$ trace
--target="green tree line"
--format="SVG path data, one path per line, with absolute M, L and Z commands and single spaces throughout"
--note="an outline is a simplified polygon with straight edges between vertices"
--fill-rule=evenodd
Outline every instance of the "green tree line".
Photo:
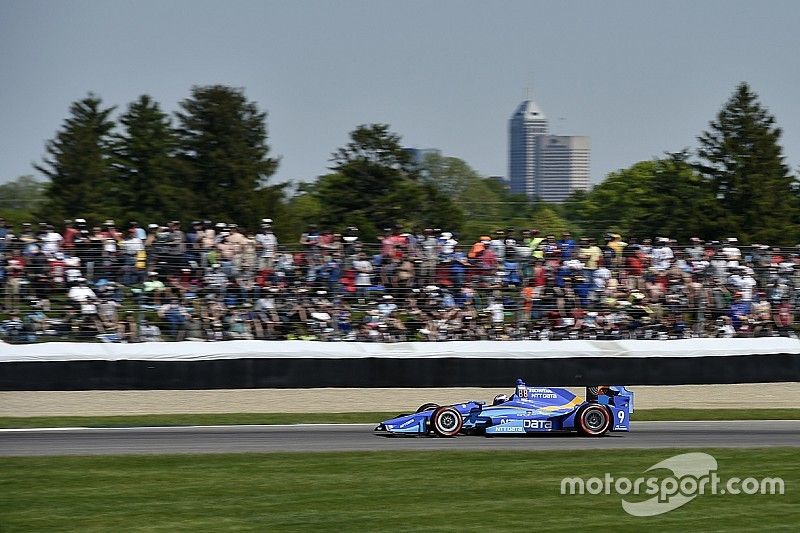
M 747 83 L 741 83 L 698 138 L 698 149 L 673 152 L 611 173 L 590 191 L 579 191 L 562 204 L 547 204 L 509 193 L 502 182 L 479 175 L 463 159 L 430 155 L 421 163 L 413 161 L 402 146 L 401 137 L 384 123 L 356 126 L 343 146 L 332 151 L 328 173 L 297 184 L 269 184 L 280 162 L 270 154 L 266 113 L 246 97 L 243 90 L 220 85 L 195 87 L 173 115 L 166 114 L 152 97 L 142 95 L 115 118 L 116 109 L 92 94 L 72 104 L 69 115 L 46 148 L 46 157 L 35 167 L 49 178 L 42 200 L 17 209 L 29 209 L 43 219 L 55 222 L 79 216 L 96 221 L 107 218 L 147 222 L 178 218 L 234 222 L 254 229 L 263 217 L 273 218 L 280 238 L 294 240 L 309 224 L 341 231 L 352 225 L 359 227 L 364 240 L 374 239 L 387 227 L 399 226 L 407 230 L 436 227 L 459 233 L 466 241 L 498 229 L 539 229 L 543 234 L 570 231 L 577 235 L 598 237 L 608 231 L 635 237 L 666 235 L 683 240 L 693 235 L 712 240 L 735 235 L 744 241 L 795 245 L 800 239 L 800 194 L 797 181 L 784 161 L 777 124 Z
M 760 103 L 757 96 L 746 83 L 741 83 L 706 130 L 698 136 L 698 149 L 693 153 L 686 151 L 668 154 L 663 158 L 637 163 L 630 167 L 613 173 L 587 193 L 575 193 L 563 206 L 563 215 L 588 230 L 617 231 L 629 236 L 642 237 L 665 235 L 684 240 L 694 236 L 709 240 L 735 236 L 746 243 L 797 244 L 800 239 L 800 193 L 797 180 L 785 163 L 780 144 L 781 131 L 775 124 L 775 120 Z
M 190 97 L 180 102 L 180 110 L 171 118 L 149 95 L 143 95 L 129 105 L 116 122 L 111 118 L 116 108 L 104 106 L 100 97 L 90 94 L 70 107 L 70 114 L 54 138 L 47 143 L 45 159 L 36 168 L 49 178 L 47 201 L 39 212 L 40 216 L 55 220 L 79 216 L 96 221 L 106 218 L 145 221 L 204 219 L 223 220 L 252 226 L 283 200 L 283 185 L 268 185 L 269 177 L 274 174 L 279 161 L 269 156 L 270 148 L 267 142 L 266 115 L 238 89 L 216 85 L 192 88 Z

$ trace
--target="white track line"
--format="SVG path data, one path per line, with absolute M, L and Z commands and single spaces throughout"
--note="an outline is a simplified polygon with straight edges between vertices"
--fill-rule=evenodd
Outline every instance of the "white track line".
M 110 427 L 53 427 L 31 428 L 0 428 L 0 433 L 37 432 L 42 432 L 123 431 L 153 430 L 172 431 L 177 431 L 189 429 L 289 429 L 320 428 L 363 428 L 374 427 L 379 421 L 373 423 L 309 423 L 287 424 L 252 424 L 230 425 L 187 425 L 165 426 L 132 426 Z M 713 420 L 645 421 L 632 421 L 634 433 L 635 426 L 665 424 L 701 424 L 705 425 L 728 424 L 739 424 L 744 425 L 756 423 L 792 423 L 800 425 L 800 420 L 790 419 L 768 419 L 766 420 Z

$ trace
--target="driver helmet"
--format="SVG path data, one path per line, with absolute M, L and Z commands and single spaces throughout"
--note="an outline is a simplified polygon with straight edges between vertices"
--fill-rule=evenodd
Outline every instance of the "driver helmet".
M 504 394 L 499 394 L 494 397 L 492 405 L 498 405 L 506 402 L 510 399 Z

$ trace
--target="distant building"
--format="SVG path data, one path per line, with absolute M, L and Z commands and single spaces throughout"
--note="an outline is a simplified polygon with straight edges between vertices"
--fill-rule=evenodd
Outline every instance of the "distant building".
M 529 197 L 551 202 L 563 202 L 574 190 L 588 190 L 590 153 L 589 138 L 584 136 L 560 136 L 548 134 L 548 121 L 536 103 L 529 99 L 522 102 L 511 117 L 509 125 L 509 172 L 510 192 L 515 193 L 522 193 Z
M 522 193 L 531 198 L 535 196 L 537 138 L 548 133 L 548 120 L 533 100 L 525 100 L 518 107 L 510 120 L 509 129 L 509 170 L 510 192 L 515 193 Z
M 534 195 L 544 201 L 553 202 L 564 202 L 575 190 L 587 190 L 589 181 L 589 163 L 590 159 L 589 138 L 585 136 L 568 136 L 542 135 L 537 138 L 537 171 L 535 177 Z

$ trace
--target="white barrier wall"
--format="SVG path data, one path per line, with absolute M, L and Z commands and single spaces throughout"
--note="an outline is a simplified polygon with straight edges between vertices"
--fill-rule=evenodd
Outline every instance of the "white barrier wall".
M 461 341 L 434 343 L 421 342 L 388 344 L 378 343 L 291 341 L 164 342 L 156 343 L 124 344 L 54 342 L 25 345 L 0 344 L 0 363 L 84 361 L 176 361 L 183 362 L 240 359 L 286 359 L 297 358 L 330 359 L 393 358 L 521 359 L 630 357 L 635 358 L 740 356 L 751 355 L 800 354 L 800 340 L 785 338 L 760 338 L 756 339 L 696 339 L 661 341 L 655 340 L 593 341 Z

